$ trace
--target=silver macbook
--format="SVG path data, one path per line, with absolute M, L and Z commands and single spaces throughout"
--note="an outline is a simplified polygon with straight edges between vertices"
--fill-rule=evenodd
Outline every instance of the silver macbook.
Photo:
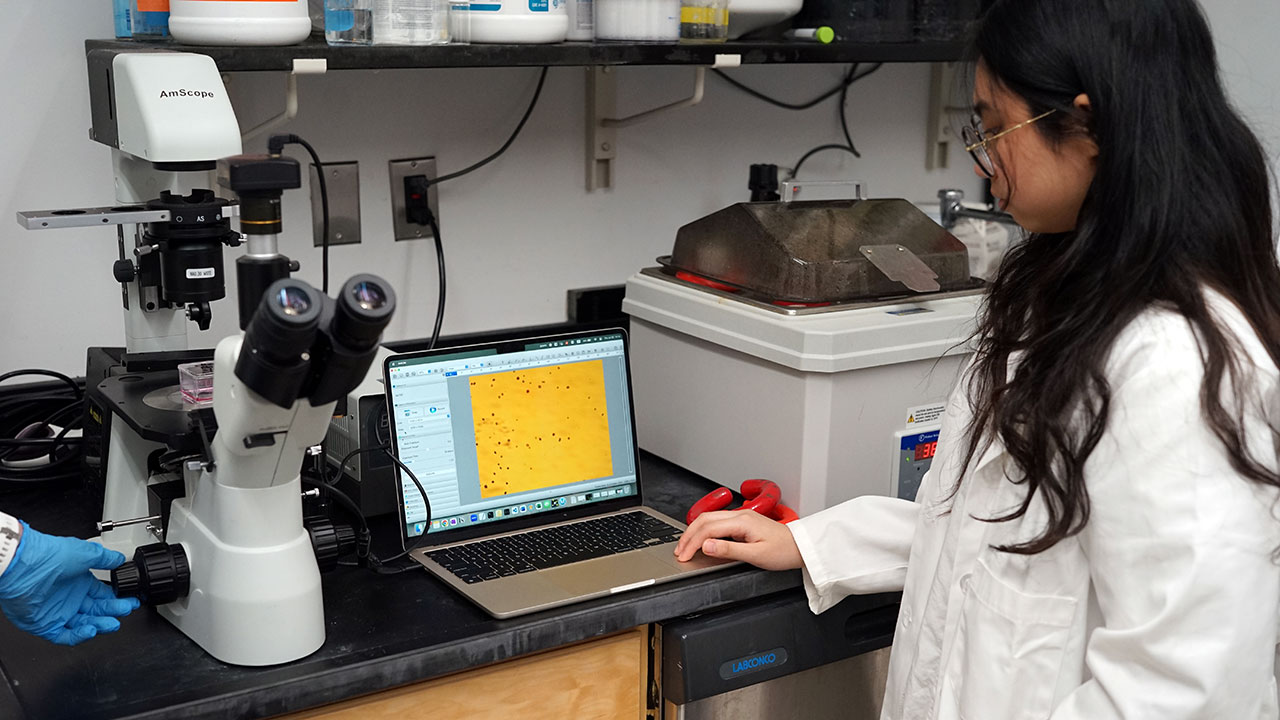
M 412 558 L 495 617 L 506 618 L 707 572 L 732 564 L 699 555 L 689 563 L 678 563 L 672 549 L 684 525 L 642 503 L 625 330 L 615 329 L 393 355 L 383 362 L 394 453 L 418 478 L 430 501 L 430 511 L 409 474 L 398 470 L 402 538 Z

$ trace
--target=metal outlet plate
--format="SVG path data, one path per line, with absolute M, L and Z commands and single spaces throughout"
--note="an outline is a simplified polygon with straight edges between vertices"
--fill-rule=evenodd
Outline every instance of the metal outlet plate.
M 394 232 L 396 241 L 433 238 L 431 227 L 413 224 L 407 221 L 405 203 L 404 178 L 416 175 L 424 175 L 430 180 L 437 178 L 436 161 L 434 157 L 425 157 L 389 161 L 389 170 Z M 428 203 L 436 219 L 437 224 L 441 223 L 436 185 L 432 184 L 428 190 Z
M 324 163 L 325 178 L 330 217 L 329 246 L 361 243 L 358 163 L 352 162 Z M 322 206 L 316 165 L 310 164 L 310 183 L 314 246 L 321 247 L 323 243 L 322 227 L 323 221 Z

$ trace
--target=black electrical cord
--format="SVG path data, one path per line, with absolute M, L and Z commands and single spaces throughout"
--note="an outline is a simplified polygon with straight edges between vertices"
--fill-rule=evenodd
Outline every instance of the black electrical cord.
M 383 449 L 385 453 L 414 483 L 423 499 L 426 515 L 424 526 L 429 528 L 432 515 L 432 510 L 429 498 L 423 486 L 412 470 L 397 457 L 388 447 L 384 445 Z M 383 563 L 390 562 L 403 558 L 418 548 L 428 533 L 424 530 L 421 536 L 405 550 L 394 556 L 382 560 Z
M 879 70 L 884 63 L 877 63 L 861 73 L 858 72 L 858 63 L 853 63 L 847 70 L 841 84 L 836 90 L 840 95 L 838 109 L 841 130 L 845 140 L 845 144 L 825 144 L 807 151 L 795 164 L 788 175 L 788 179 L 794 179 L 798 174 L 801 167 L 806 160 L 816 153 L 831 150 L 841 150 L 849 153 L 856 158 L 862 157 L 852 139 L 847 118 L 847 101 L 849 88 L 855 83 Z
M 433 233 L 437 256 L 438 272 L 438 303 L 435 322 L 429 344 L 427 349 L 435 349 L 439 337 L 445 310 L 446 292 L 446 268 L 440 228 L 434 214 L 428 210 L 428 221 Z
M 322 292 L 327 296 L 329 284 L 330 210 L 323 163 L 311 144 L 296 134 L 280 134 L 271 136 L 269 143 L 269 153 L 278 154 L 285 144 L 296 144 L 302 146 L 310 156 L 316 168 L 316 175 L 321 198 L 322 223 Z
M 6 447 L 15 446 L 19 447 L 30 446 L 35 446 L 56 445 L 65 442 L 80 441 L 80 438 L 67 439 L 65 438 L 53 437 L 55 438 L 0 438 L 0 446 Z
M 495 152 L 465 168 L 428 180 L 428 186 L 435 185 L 464 176 L 485 166 L 505 153 L 515 141 L 531 116 L 538 103 L 550 67 L 543 66 L 534 93 L 524 113 L 509 137 Z M 440 229 L 434 214 L 428 208 L 427 223 L 432 229 L 437 258 L 438 272 L 438 297 L 436 317 L 428 349 L 434 349 L 438 342 L 445 312 L 446 290 L 446 266 Z
M 322 475 L 320 480 L 310 478 L 304 473 L 301 477 L 302 484 L 315 488 L 336 500 L 348 510 L 360 523 L 356 531 L 356 563 L 338 563 L 346 565 L 370 566 L 370 540 L 371 534 L 366 517 L 358 505 L 348 495 L 324 480 Z
M 426 512 L 426 525 L 430 524 L 432 513 L 430 501 L 425 489 L 413 471 L 391 452 L 389 444 L 366 448 L 357 448 L 348 453 L 342 460 L 333 476 L 328 477 L 321 471 L 319 481 L 304 477 L 304 482 L 330 494 L 360 520 L 360 533 L 357 542 L 357 561 L 355 565 L 367 567 L 382 574 L 394 574 L 421 567 L 416 565 L 401 567 L 387 567 L 387 564 L 403 558 L 418 548 L 426 533 L 404 551 L 388 558 L 379 558 L 370 552 L 370 533 L 367 519 L 360 507 L 347 495 L 335 487 L 338 477 L 352 457 L 367 452 L 383 452 L 413 481 L 423 500 Z M 349 566 L 353 563 L 340 563 Z
M 70 431 L 79 427 L 84 406 L 83 382 L 54 371 L 42 369 L 22 369 L 0 374 L 0 382 L 23 376 L 46 376 L 65 384 L 68 388 L 50 387 L 51 383 L 0 389 L 0 484 L 23 487 L 78 478 L 81 474 L 80 466 L 82 439 L 66 437 Z M 61 427 L 54 437 L 48 437 L 49 427 Z M 44 458 L 39 464 L 24 464 Z
M 512 145 L 531 115 L 538 102 L 549 68 L 544 66 L 541 71 L 534 94 L 524 114 L 509 138 L 498 150 L 487 157 L 461 170 L 442 175 L 430 181 L 434 185 L 466 175 L 486 165 L 500 156 Z
M 712 72 L 731 85 L 743 92 L 753 97 L 780 108 L 797 111 L 809 109 L 836 95 L 846 88 L 853 82 L 848 72 L 838 85 L 809 101 L 800 103 L 791 103 L 775 99 L 732 78 L 721 70 L 713 68 Z
M 52 377 L 65 383 L 71 388 L 77 400 L 83 398 L 83 391 L 80 383 L 65 375 L 56 371 L 44 369 L 33 369 L 29 368 L 12 371 L 0 374 L 0 384 L 15 377 L 35 375 Z
M 325 484 L 330 487 L 334 487 L 345 470 L 348 462 L 355 456 L 368 452 L 379 450 L 382 446 L 370 448 L 357 448 L 346 454 L 342 459 L 331 475 L 326 476 L 322 469 L 322 463 L 318 463 L 317 471 L 324 480 Z
M 826 144 L 814 148 L 805 153 L 796 163 L 787 178 L 791 179 L 795 178 L 804 162 L 812 156 L 823 151 L 834 150 L 838 150 L 858 156 L 853 149 L 846 145 L 840 144 Z

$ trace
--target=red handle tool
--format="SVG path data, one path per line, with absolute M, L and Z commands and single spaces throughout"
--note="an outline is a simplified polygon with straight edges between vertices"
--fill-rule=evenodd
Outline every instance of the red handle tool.
M 799 517 L 795 511 L 781 503 L 781 491 L 777 484 L 771 481 L 762 479 L 750 479 L 743 482 L 740 489 L 744 499 L 743 505 L 735 510 L 752 510 L 783 523 L 791 522 Z M 695 518 L 705 512 L 723 509 L 733 500 L 733 494 L 729 489 L 722 487 L 711 492 L 693 504 L 686 516 L 686 523 L 692 523 Z

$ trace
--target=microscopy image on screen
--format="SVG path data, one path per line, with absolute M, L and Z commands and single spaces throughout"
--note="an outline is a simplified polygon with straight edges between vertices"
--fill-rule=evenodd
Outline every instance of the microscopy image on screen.
M 613 472 L 603 361 L 596 360 L 541 368 L 524 369 L 471 377 L 470 389 L 481 493 L 483 499 L 574 482 L 611 476 Z

